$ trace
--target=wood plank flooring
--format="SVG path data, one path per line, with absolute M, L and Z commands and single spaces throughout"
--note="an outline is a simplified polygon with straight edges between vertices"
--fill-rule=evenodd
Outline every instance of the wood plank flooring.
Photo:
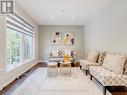
M 14 81 L 1 91 L 0 90 L 0 95 L 11 95 L 12 92 L 26 80 L 26 78 L 30 76 L 37 68 L 42 67 L 46 67 L 48 66 L 44 63 L 39 63 L 33 67 L 27 72 L 23 75 L 19 77 L 21 78 L 17 79 Z M 118 87 L 116 92 L 116 88 L 114 92 L 114 88 L 109 88 L 109 92 L 110 90 L 112 94 L 115 95 L 127 95 L 127 88 L 122 88 L 124 89 L 119 88 Z

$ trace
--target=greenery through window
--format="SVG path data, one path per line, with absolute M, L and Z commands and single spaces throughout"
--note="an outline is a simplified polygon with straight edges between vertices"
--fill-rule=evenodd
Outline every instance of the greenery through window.
M 31 36 L 25 35 L 24 36 L 24 58 L 25 60 L 31 58 L 32 58 L 33 54 L 33 38 Z
M 16 64 L 20 62 L 20 55 L 21 57 L 20 50 L 20 46 L 21 38 L 20 40 L 21 36 L 21 33 L 15 31 L 8 28 L 7 29 L 7 62 L 8 66 L 10 64 Z
M 12 68 L 22 63 L 28 61 L 26 60 L 31 60 L 33 57 L 33 48 L 34 50 L 33 45 L 34 47 L 33 43 L 33 39 L 34 35 L 33 31 L 34 31 L 32 26 L 25 21 L 23 19 L 16 15 L 8 15 L 7 18 L 7 22 L 6 37 L 6 63 L 7 69 L 11 67 Z

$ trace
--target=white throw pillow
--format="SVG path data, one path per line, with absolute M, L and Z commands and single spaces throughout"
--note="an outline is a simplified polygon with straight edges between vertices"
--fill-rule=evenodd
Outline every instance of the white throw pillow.
M 120 55 L 110 54 L 107 53 L 105 58 L 104 61 L 103 65 L 101 65 L 105 68 L 118 74 L 122 74 L 123 72 L 124 65 L 126 60 L 126 57 L 124 55 Z
M 68 57 L 71 57 L 71 52 L 73 51 L 69 50 L 64 50 L 64 55 L 68 55 Z
M 54 57 L 58 57 L 59 55 L 59 50 L 52 50 L 52 56 Z
M 90 52 L 88 55 L 88 58 L 87 59 L 92 62 L 96 63 L 97 59 L 99 55 L 99 52 L 95 51 L 94 52 Z

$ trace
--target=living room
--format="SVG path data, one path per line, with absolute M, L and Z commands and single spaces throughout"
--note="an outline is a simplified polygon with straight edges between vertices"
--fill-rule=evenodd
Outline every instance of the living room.
M 0 95 L 52 95 L 94 95 L 115 95 L 127 95 L 127 56 L 126 58 L 127 48 L 126 42 L 127 38 L 126 36 L 127 34 L 127 1 L 125 0 L 59 0 L 18 0 L 1 0 L 0 27 Z

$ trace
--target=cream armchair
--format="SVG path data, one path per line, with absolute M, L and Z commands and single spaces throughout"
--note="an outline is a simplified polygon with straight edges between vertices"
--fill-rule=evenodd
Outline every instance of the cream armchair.
M 126 56 L 121 55 L 117 54 L 106 54 L 104 61 L 102 65 L 103 66 L 91 66 L 89 70 L 90 70 L 91 79 L 91 81 L 93 76 L 103 87 L 103 91 L 104 95 L 106 95 L 106 91 L 107 87 L 112 86 L 126 86 L 127 88 L 127 64 L 126 60 L 127 60 Z
M 86 71 L 86 76 L 88 74 L 90 66 L 98 66 L 102 65 L 104 58 L 106 54 L 107 53 L 103 52 L 93 51 L 95 52 L 91 52 L 88 54 L 88 58 L 85 60 L 80 60 L 80 69 L 82 69 Z

